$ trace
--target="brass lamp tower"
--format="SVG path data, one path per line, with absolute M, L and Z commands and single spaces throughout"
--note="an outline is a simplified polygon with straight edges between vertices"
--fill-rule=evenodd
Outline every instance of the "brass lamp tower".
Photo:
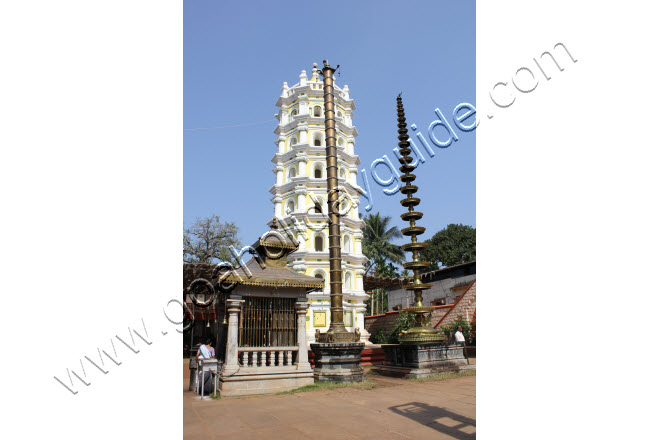
M 331 67 L 326 59 L 324 60 L 323 75 L 324 106 L 326 144 L 326 167 L 328 196 L 329 234 L 330 290 L 331 314 L 331 321 L 327 333 L 318 333 L 317 342 L 334 343 L 359 342 L 359 332 L 349 332 L 344 326 L 343 306 L 340 229 L 339 200 L 339 192 L 337 174 L 337 157 L 335 119 L 334 86 L 333 75 L 336 69 Z
M 443 334 L 431 328 L 425 324 L 425 314 L 433 311 L 434 307 L 424 307 L 422 303 L 422 291 L 431 288 L 431 284 L 423 284 L 420 279 L 420 271 L 429 266 L 430 262 L 420 261 L 419 252 L 427 247 L 427 243 L 417 241 L 417 236 L 425 233 L 425 228 L 416 225 L 416 221 L 422 218 L 423 212 L 415 211 L 414 207 L 420 203 L 420 199 L 412 196 L 419 188 L 411 183 L 417 178 L 412 172 L 416 168 L 410 164 L 414 159 L 410 156 L 411 152 L 407 127 L 401 95 L 397 96 L 397 104 L 399 151 L 401 157 L 398 161 L 403 165 L 398 169 L 404 174 L 399 178 L 406 184 L 400 188 L 400 192 L 407 196 L 400 201 L 401 205 L 408 208 L 408 212 L 401 215 L 402 220 L 409 221 L 410 226 L 401 230 L 402 234 L 410 237 L 411 242 L 402 245 L 403 251 L 412 251 L 412 261 L 403 264 L 403 268 L 413 270 L 414 275 L 412 283 L 403 288 L 414 292 L 414 306 L 403 310 L 415 314 L 415 324 L 413 328 L 403 332 L 399 336 L 399 341 L 403 344 L 433 342 L 442 342 L 445 338 Z

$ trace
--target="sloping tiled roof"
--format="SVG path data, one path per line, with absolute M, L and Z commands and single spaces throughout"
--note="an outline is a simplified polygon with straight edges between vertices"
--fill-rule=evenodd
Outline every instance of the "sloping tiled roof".
M 301 287 L 319 289 L 324 288 L 324 281 L 320 279 L 298 273 L 286 267 L 276 267 L 268 265 L 262 267 L 254 257 L 246 264 L 244 268 L 239 268 L 225 279 L 226 283 L 236 282 L 242 285 L 267 286 L 280 287 Z
M 283 287 L 299 287 L 318 290 L 323 289 L 324 285 L 324 281 L 320 279 L 298 273 L 286 267 L 275 267 L 271 265 L 266 265 L 262 267 L 256 259 L 252 258 L 244 267 L 238 267 L 223 280 L 223 284 L 235 282 L 240 285 Z M 211 281 L 213 276 L 213 271 L 216 265 L 210 264 L 184 264 L 184 289 L 188 287 L 193 280 L 197 278 L 203 278 Z M 222 274 L 228 272 L 223 269 Z M 217 283 L 217 276 L 213 283 Z

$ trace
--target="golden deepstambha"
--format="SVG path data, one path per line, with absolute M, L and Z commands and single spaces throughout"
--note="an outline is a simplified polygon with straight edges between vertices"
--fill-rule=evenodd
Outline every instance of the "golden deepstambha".
M 416 225 L 416 221 L 422 218 L 422 212 L 416 211 L 415 207 L 420 203 L 420 199 L 412 196 L 419 188 L 411 183 L 417 178 L 412 172 L 416 168 L 409 164 L 414 160 L 410 155 L 411 151 L 405 115 L 400 93 L 397 99 L 398 132 L 400 160 L 401 165 L 399 169 L 403 174 L 400 179 L 404 184 L 399 191 L 407 196 L 400 201 L 402 206 L 407 207 L 408 211 L 401 215 L 402 220 L 409 222 L 410 226 L 401 230 L 402 234 L 410 237 L 410 243 L 402 244 L 402 250 L 412 252 L 412 261 L 403 264 L 404 269 L 410 269 L 414 272 L 413 281 L 404 289 L 414 291 L 414 306 L 403 310 L 415 314 L 415 324 L 413 328 L 403 332 L 399 336 L 399 342 L 404 343 L 440 342 L 445 339 L 443 334 L 425 324 L 425 314 L 433 311 L 434 307 L 424 307 L 422 301 L 422 292 L 433 286 L 421 283 L 420 276 L 421 270 L 429 267 L 431 263 L 420 260 L 419 252 L 428 246 L 427 243 L 417 241 L 417 236 L 425 233 L 425 228 Z

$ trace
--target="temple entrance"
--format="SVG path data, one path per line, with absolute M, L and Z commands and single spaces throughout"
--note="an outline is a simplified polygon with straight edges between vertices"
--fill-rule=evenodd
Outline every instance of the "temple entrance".
M 239 347 L 274 347 L 293 346 L 297 345 L 297 330 L 295 304 L 297 298 L 250 297 L 246 297 L 239 318 Z

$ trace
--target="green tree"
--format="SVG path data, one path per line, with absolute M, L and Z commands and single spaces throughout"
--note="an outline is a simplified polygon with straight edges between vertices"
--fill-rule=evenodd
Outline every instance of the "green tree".
M 379 277 L 392 278 L 398 278 L 400 275 L 397 267 L 390 261 L 388 262 L 386 259 L 379 255 L 380 256 L 376 256 L 374 264 L 372 267 L 372 271 L 375 275 Z
M 399 335 L 403 332 L 415 326 L 415 316 L 413 313 L 402 311 L 397 318 L 392 328 L 388 330 L 380 329 L 373 333 L 372 334 L 370 339 L 373 343 L 380 344 L 399 344 Z M 429 323 L 430 315 L 425 318 L 425 324 Z
M 370 292 L 371 300 L 367 302 L 366 309 L 367 307 L 366 316 L 367 316 L 385 313 L 388 311 L 388 293 L 386 289 L 381 288 L 377 288 Z
M 375 268 L 380 267 L 380 271 L 384 273 L 389 269 L 388 262 L 398 264 L 404 261 L 404 253 L 401 247 L 390 242 L 390 240 L 397 238 L 401 238 L 402 234 L 396 226 L 389 227 L 392 218 L 388 216 L 382 216 L 378 213 L 373 215 L 369 215 L 364 218 L 365 224 L 363 231 L 362 249 L 363 253 L 368 259 L 365 270 L 368 274 L 371 271 L 377 272 Z
M 232 222 L 221 222 L 220 217 L 212 214 L 209 218 L 197 218 L 195 222 L 189 227 L 184 229 L 183 240 L 183 261 L 186 263 L 218 263 L 223 261 L 232 262 L 236 259 L 229 250 L 232 245 L 240 250 L 241 245 L 238 236 L 239 228 Z
M 367 315 L 371 315 L 385 312 L 389 310 L 388 297 L 388 293 L 387 289 L 381 288 L 376 288 L 371 292 L 372 300 L 367 305 Z M 377 256 L 372 271 L 376 276 L 386 278 L 400 278 L 401 275 L 398 269 L 392 262 L 388 262 L 381 256 Z
M 432 264 L 427 271 L 437 270 L 442 266 L 451 266 L 476 260 L 476 229 L 469 225 L 455 224 L 449 224 L 447 227 L 438 232 L 430 239 L 425 241 L 429 246 L 421 252 L 421 256 L 424 261 L 430 261 Z

